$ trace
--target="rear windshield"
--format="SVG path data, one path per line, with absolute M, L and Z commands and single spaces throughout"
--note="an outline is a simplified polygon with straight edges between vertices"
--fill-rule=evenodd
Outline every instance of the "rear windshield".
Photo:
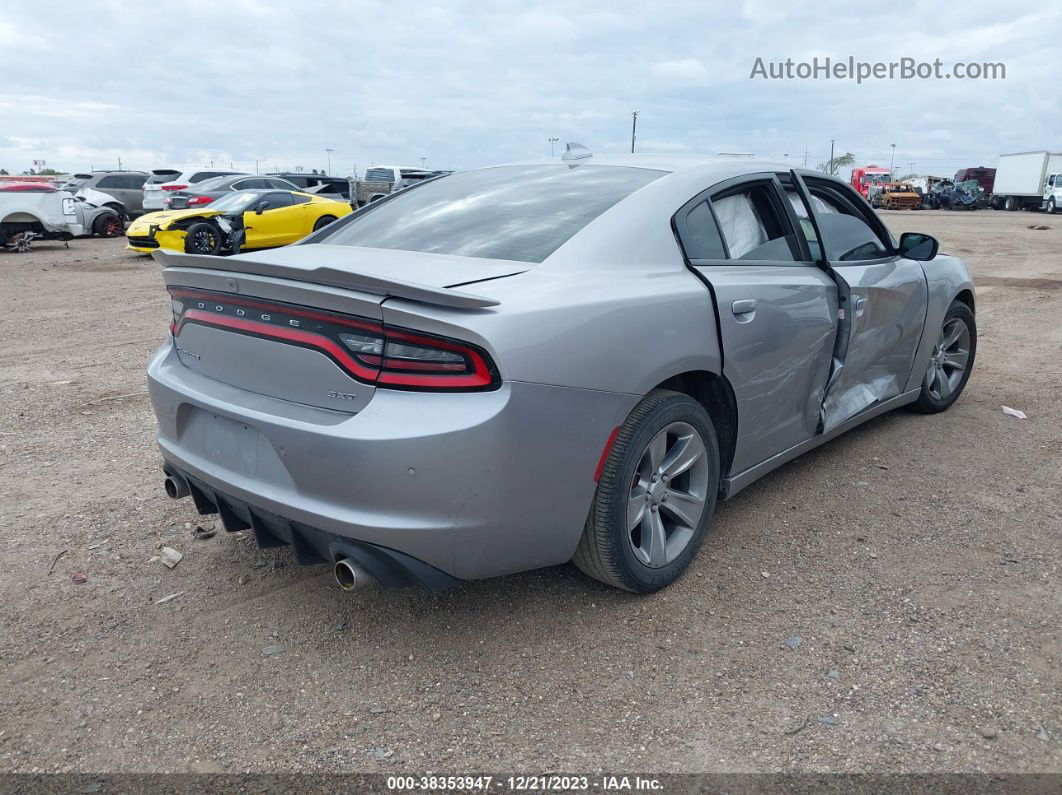
M 154 173 L 147 179 L 145 184 L 162 184 L 176 180 L 176 178 L 180 176 L 180 172 L 173 171 L 175 172 Z
M 350 221 L 317 242 L 531 262 L 541 262 L 582 228 L 626 196 L 662 176 L 665 172 L 646 169 L 582 164 L 576 167 L 557 165 L 506 166 L 452 174 L 404 191 L 362 214 L 353 215 Z

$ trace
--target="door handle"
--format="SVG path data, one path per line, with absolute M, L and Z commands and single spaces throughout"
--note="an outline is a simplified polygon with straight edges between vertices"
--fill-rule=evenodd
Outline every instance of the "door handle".
M 867 301 L 866 297 L 860 297 L 856 298 L 854 302 L 854 307 L 856 311 L 861 311 L 865 308 Z
M 753 313 L 758 305 L 756 299 L 743 299 L 732 302 L 732 311 L 735 316 Z

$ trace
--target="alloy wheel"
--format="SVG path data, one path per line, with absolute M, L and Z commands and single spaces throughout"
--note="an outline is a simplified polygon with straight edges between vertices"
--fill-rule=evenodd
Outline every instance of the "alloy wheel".
M 709 463 L 704 442 L 697 430 L 685 422 L 673 422 L 655 434 L 643 453 L 633 477 L 628 497 L 627 535 L 635 556 L 645 565 L 652 568 L 663 567 L 675 560 L 689 544 L 704 512 L 708 495 Z
M 201 229 L 196 231 L 192 240 L 192 247 L 199 253 L 212 253 L 216 246 L 216 235 L 210 229 Z
M 964 320 L 958 317 L 953 317 L 943 324 L 940 337 L 931 354 L 925 378 L 926 389 L 934 400 L 946 400 L 959 385 L 969 362 L 970 346 L 970 331 Z

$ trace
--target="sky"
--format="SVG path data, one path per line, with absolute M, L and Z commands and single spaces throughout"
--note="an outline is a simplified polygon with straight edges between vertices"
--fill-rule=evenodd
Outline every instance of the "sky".
M 632 110 L 639 110 L 637 151 L 698 155 L 738 152 L 795 163 L 815 166 L 829 157 L 831 138 L 838 154 L 852 151 L 858 164 L 895 162 L 897 171 L 949 175 L 962 166 L 993 165 L 1001 152 L 1062 148 L 1062 80 L 1059 76 L 1062 4 L 976 0 L 946 4 L 922 0 L 862 4 L 833 0 L 807 4 L 761 0 L 646 2 L 476 2 L 201 0 L 146 4 L 107 0 L 37 3 L 8 1 L 0 18 L 0 167 L 18 173 L 40 160 L 61 171 L 115 168 L 230 166 L 250 172 L 317 168 L 344 176 L 378 163 L 453 169 L 550 156 L 550 138 L 581 143 L 598 152 L 629 152 Z M 755 60 L 800 62 L 826 58 L 889 62 L 905 56 L 924 61 L 1003 62 L 1005 80 L 750 80 Z

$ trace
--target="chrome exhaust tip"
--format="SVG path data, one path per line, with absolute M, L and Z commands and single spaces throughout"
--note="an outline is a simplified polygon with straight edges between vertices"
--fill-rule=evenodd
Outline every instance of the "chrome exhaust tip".
M 351 558 L 342 558 L 334 564 L 334 576 L 339 587 L 345 591 L 352 591 L 368 585 L 375 578 L 357 562 Z
M 188 496 L 190 493 L 187 482 L 181 477 L 174 474 L 170 474 L 165 478 L 164 487 L 167 495 L 172 499 L 179 499 Z

